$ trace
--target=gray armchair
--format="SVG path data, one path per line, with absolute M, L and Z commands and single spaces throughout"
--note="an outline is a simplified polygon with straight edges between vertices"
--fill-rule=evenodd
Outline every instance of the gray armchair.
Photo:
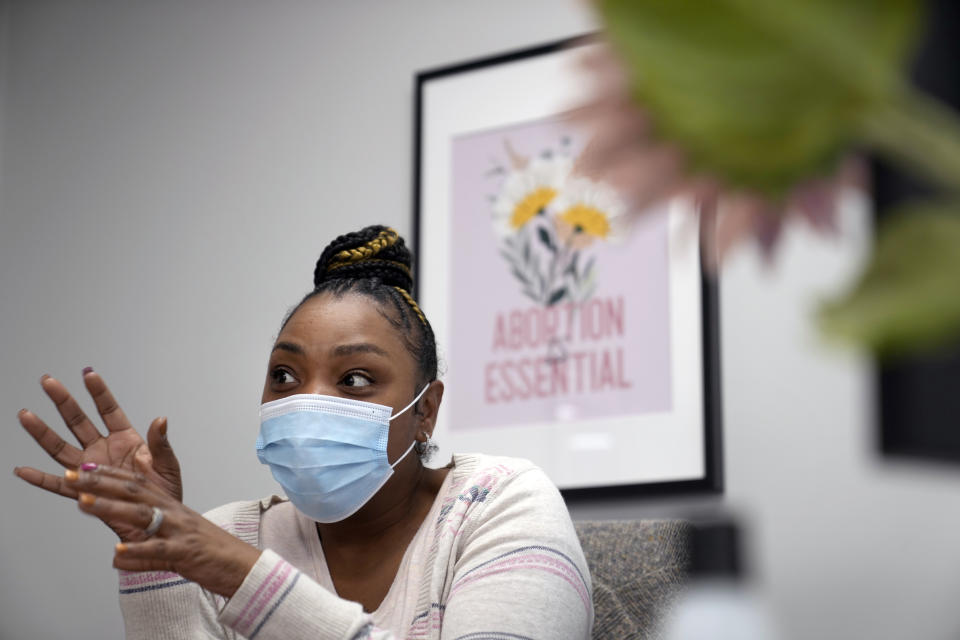
M 690 531 L 689 523 L 679 520 L 646 520 L 642 521 L 581 521 L 575 525 L 592 577 L 595 614 L 593 638 L 597 640 L 620 640 L 656 638 L 661 618 L 682 586 L 689 557 L 688 539 Z

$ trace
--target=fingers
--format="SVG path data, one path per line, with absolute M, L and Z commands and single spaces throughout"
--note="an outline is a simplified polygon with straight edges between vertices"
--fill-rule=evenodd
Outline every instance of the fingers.
M 55 494 L 70 498 L 75 498 L 79 495 L 75 489 L 65 482 L 63 477 L 46 473 L 31 467 L 19 467 L 14 470 L 15 475 L 30 484 Z
M 54 403 L 64 422 L 77 438 L 81 445 L 85 448 L 102 437 L 97 429 L 84 413 L 77 402 L 69 393 L 61 382 L 45 374 L 41 379 L 41 385 L 44 391 Z
M 147 436 L 147 444 L 152 457 L 153 470 L 173 486 L 178 488 L 181 486 L 179 462 L 167 438 L 167 419 L 165 417 L 155 419 L 148 429 Z M 182 501 L 182 495 L 177 495 L 177 499 Z
M 155 538 L 144 541 L 132 543 L 120 543 L 116 545 L 116 551 L 118 556 L 122 556 L 129 559 L 137 559 L 152 558 L 162 560 L 173 560 L 174 545 L 169 544 L 166 540 L 159 538 Z
M 81 451 L 69 444 L 43 422 L 38 416 L 23 408 L 18 415 L 18 419 L 23 427 L 48 455 L 63 466 L 68 468 L 80 466 L 81 458 Z
M 109 432 L 116 432 L 132 428 L 129 421 L 100 375 L 88 368 L 84 373 L 83 377 L 84 383 L 95 404 L 100 415 Z
M 90 493 L 79 492 L 78 505 L 81 511 L 97 517 L 106 522 L 122 522 L 136 529 L 146 529 L 153 520 L 154 508 L 144 503 L 134 503 L 97 496 Z M 165 529 L 165 523 L 161 522 L 160 530 Z
M 135 542 L 121 542 L 116 545 L 113 566 L 118 569 L 129 571 L 166 571 L 177 572 L 177 562 L 186 557 L 186 550 L 184 546 L 173 541 L 162 538 L 151 538 L 145 541 Z
M 88 462 L 83 464 L 77 472 L 76 477 L 72 477 L 67 471 L 68 479 L 71 483 L 81 482 L 85 479 L 96 481 L 93 475 L 107 477 L 118 480 L 130 481 L 142 484 L 146 483 L 146 478 L 144 474 L 119 467 Z
M 107 498 L 134 503 L 143 503 L 149 507 L 170 505 L 170 497 L 158 491 L 148 482 L 144 474 L 105 466 L 100 466 L 93 469 L 76 472 L 71 470 L 66 471 L 64 476 L 68 485 L 79 493 L 89 494 L 97 498 Z M 87 465 L 88 469 L 93 465 Z
M 135 572 L 158 571 L 169 571 L 173 572 L 174 568 L 171 562 L 153 557 L 132 557 L 127 554 L 130 543 L 125 543 L 118 543 L 113 562 L 113 567 L 120 570 Z M 126 547 L 120 547 L 120 544 L 124 544 Z

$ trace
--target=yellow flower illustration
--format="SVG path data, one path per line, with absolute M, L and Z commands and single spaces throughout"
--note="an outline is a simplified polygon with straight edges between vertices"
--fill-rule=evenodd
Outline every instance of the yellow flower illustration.
M 510 218 L 509 223 L 512 229 L 516 230 L 522 227 L 535 216 L 543 212 L 550 203 L 557 196 L 557 190 L 551 187 L 542 186 L 529 193 L 514 206 L 513 213 Z
M 558 215 L 559 220 L 574 228 L 576 232 L 588 234 L 597 238 L 605 239 L 611 230 L 611 226 L 606 213 L 595 207 L 584 204 L 577 204 Z
M 562 192 L 556 199 L 554 205 L 557 212 L 554 220 L 560 241 L 573 249 L 582 249 L 592 244 L 595 240 L 614 241 L 621 239 L 624 234 L 626 225 L 625 206 L 613 189 L 605 184 L 584 178 L 576 178 L 568 181 Z
M 537 159 L 508 175 L 493 205 L 493 217 L 494 225 L 500 236 L 506 236 L 517 232 L 539 215 L 543 215 L 557 197 L 571 167 L 570 159 L 556 157 L 551 159 Z

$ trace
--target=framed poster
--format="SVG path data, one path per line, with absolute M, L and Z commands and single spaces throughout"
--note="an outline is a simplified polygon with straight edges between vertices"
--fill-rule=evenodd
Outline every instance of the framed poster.
M 474 452 L 529 458 L 543 468 L 567 497 L 722 490 L 720 439 L 716 285 L 702 273 L 696 230 L 691 231 L 690 205 L 677 199 L 637 216 L 601 178 L 579 174 L 578 158 L 589 142 L 589 132 L 569 117 L 586 83 L 575 70 L 576 58 L 595 43 L 572 40 L 420 73 L 416 76 L 414 222 L 418 297 L 436 332 L 446 389 L 435 436 L 445 462 L 453 452 Z

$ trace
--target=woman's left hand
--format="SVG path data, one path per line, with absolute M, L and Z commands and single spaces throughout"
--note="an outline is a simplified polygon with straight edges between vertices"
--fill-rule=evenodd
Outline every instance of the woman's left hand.
M 229 598 L 234 594 L 260 556 L 260 550 L 240 540 L 154 486 L 143 474 L 106 466 L 89 471 L 67 471 L 65 481 L 79 493 L 78 504 L 82 511 L 105 520 L 123 521 L 136 528 L 146 529 L 154 516 L 154 507 L 162 511 L 162 522 L 153 536 L 141 542 L 122 542 L 117 544 L 113 564 L 114 568 L 131 571 L 172 571 L 213 592 Z

